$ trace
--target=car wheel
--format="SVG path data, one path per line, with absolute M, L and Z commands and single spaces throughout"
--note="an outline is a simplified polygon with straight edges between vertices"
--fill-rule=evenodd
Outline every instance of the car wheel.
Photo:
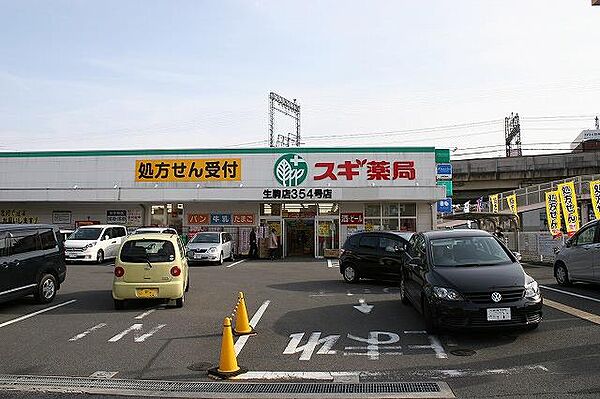
M 437 333 L 439 330 L 437 323 L 434 321 L 432 316 L 430 307 L 425 299 L 423 299 L 422 307 L 425 324 L 425 327 L 428 333 L 433 334 Z
M 124 308 L 125 302 L 124 300 L 120 300 L 114 299 L 114 306 L 115 310 L 123 310 Z
M 403 277 L 400 282 L 400 298 L 402 303 L 406 305 L 407 305 L 410 303 L 408 298 L 406 294 L 405 280 Z
M 571 282 L 569 278 L 568 271 L 565 265 L 561 263 L 560 263 L 556 266 L 555 273 L 555 277 L 558 284 L 563 286 L 567 286 L 571 285 Z
M 189 278 L 189 274 L 188 277 L 186 281 L 185 293 L 186 292 L 188 292 L 190 287 Z
M 354 266 L 350 265 L 349 265 L 344 268 L 343 273 L 343 277 L 346 282 L 350 283 L 354 283 L 358 282 L 359 279 L 358 274 Z
M 100 249 L 97 253 L 97 262 L 98 264 L 102 264 L 104 261 L 104 252 L 101 250 Z
M 178 308 L 182 308 L 184 306 L 185 300 L 185 295 L 182 296 L 182 297 L 175 300 L 175 307 Z
M 530 324 L 525 327 L 525 330 L 528 331 L 532 331 L 536 330 L 539 326 L 540 323 L 536 323 L 534 324 Z
M 35 296 L 36 301 L 43 304 L 51 302 L 54 298 L 56 294 L 57 288 L 56 278 L 50 274 L 44 274 L 41 278 L 37 285 Z

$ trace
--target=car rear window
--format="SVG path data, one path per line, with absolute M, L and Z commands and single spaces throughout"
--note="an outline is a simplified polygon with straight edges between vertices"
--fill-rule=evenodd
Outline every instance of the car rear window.
M 120 257 L 121 261 L 131 263 L 141 263 L 145 264 L 148 262 L 169 262 L 175 260 L 175 249 L 173 245 L 170 241 L 162 240 L 131 240 L 124 243 L 121 249 Z

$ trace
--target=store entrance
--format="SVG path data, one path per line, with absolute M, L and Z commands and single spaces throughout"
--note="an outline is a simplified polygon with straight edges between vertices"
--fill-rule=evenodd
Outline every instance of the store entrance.
M 315 233 L 314 224 L 314 219 L 285 219 L 285 226 L 286 248 L 286 256 L 293 257 L 304 257 L 302 256 L 314 257 L 314 237 Z

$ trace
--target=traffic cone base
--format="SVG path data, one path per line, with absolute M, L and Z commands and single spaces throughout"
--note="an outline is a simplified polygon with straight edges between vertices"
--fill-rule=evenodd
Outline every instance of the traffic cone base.
M 208 375 L 211 377 L 221 379 L 228 379 L 235 376 L 245 373 L 249 370 L 243 367 L 239 367 L 237 371 L 233 371 L 229 372 L 220 371 L 218 367 L 213 368 L 208 370 Z
M 234 329 L 233 331 L 233 335 L 236 336 L 240 336 L 249 335 L 254 336 L 258 334 L 256 330 L 255 329 L 251 327 L 249 332 L 239 332 Z
M 233 330 L 233 334 L 237 336 L 246 335 L 255 335 L 257 334 L 253 327 L 249 323 L 247 310 L 243 293 L 239 291 L 239 302 L 237 307 L 236 316 L 235 328 Z

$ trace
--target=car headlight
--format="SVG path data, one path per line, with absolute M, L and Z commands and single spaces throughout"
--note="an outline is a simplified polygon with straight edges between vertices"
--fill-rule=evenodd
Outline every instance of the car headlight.
M 438 287 L 433 287 L 433 291 L 435 296 L 440 299 L 444 300 L 453 301 L 459 301 L 463 300 L 462 296 L 455 290 L 450 288 Z
M 538 283 L 534 280 L 532 280 L 532 281 L 526 284 L 525 287 L 525 297 L 530 298 L 537 297 L 540 293 Z
M 217 248 L 215 247 L 211 247 L 208 251 L 208 252 L 213 253 L 217 252 Z

